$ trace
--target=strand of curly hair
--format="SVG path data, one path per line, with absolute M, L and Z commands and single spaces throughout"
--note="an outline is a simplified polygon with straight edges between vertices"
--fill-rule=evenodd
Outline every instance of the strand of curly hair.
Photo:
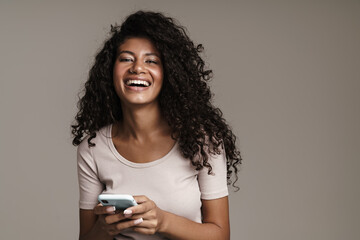
M 111 26 L 111 35 L 95 58 L 95 62 L 90 71 L 84 90 L 84 94 L 78 102 L 79 111 L 75 118 L 77 124 L 72 125 L 73 145 L 77 146 L 82 142 L 84 134 L 89 135 L 88 142 L 90 148 L 96 145 L 90 141 L 96 137 L 96 131 L 109 124 L 122 120 L 122 111 L 120 101 L 115 91 L 113 83 L 113 68 L 117 55 L 118 46 L 129 37 L 145 37 L 151 40 L 161 54 L 164 72 L 164 81 L 159 97 L 159 102 L 163 116 L 167 121 L 172 130 L 172 136 L 178 143 L 183 156 L 189 159 L 196 169 L 208 168 L 208 174 L 212 174 L 212 167 L 209 161 L 209 154 L 220 154 L 221 148 L 224 146 L 227 160 L 227 176 L 228 184 L 235 183 L 238 179 L 238 169 L 237 165 L 241 163 L 242 158 L 235 144 L 236 138 L 231 129 L 226 122 L 220 109 L 213 106 L 211 92 L 207 82 L 212 78 L 212 70 L 205 70 L 205 64 L 200 55 L 204 47 L 200 44 L 195 46 L 188 36 L 184 27 L 177 24 L 175 20 L 160 13 L 138 11 L 128 17 L 121 26 Z M 235 181 L 230 180 L 233 175 Z

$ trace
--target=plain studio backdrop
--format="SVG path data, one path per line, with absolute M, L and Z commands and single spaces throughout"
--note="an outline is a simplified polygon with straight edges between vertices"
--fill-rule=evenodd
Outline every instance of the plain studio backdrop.
M 244 161 L 240 171 L 238 185 L 241 191 L 235 192 L 230 188 L 231 239 L 258 240 L 356 240 L 360 239 L 360 46 L 360 1 L 233 1 L 11 1 L 1 0 L 0 7 L 0 138 L 0 239 L 76 239 L 78 235 L 78 187 L 76 169 L 76 148 L 71 143 L 70 127 L 77 111 L 78 94 L 85 82 L 96 53 L 108 35 L 111 24 L 120 23 L 129 14 L 140 9 L 161 11 L 179 20 L 187 29 L 194 42 L 204 44 L 206 64 L 215 72 L 211 84 L 214 95 L 214 104 L 222 109 L 225 117 L 238 137 L 238 142 Z

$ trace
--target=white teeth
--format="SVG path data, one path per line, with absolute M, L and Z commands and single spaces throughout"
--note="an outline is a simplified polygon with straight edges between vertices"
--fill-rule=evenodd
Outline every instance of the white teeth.
M 146 81 L 140 80 L 127 80 L 126 83 L 126 85 L 130 86 L 131 84 L 142 85 L 146 86 L 146 87 L 150 86 L 150 83 Z

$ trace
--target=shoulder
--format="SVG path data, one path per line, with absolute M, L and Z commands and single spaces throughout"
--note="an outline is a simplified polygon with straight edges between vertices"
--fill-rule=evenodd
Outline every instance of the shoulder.
M 110 125 L 107 125 L 95 132 L 95 137 L 91 138 L 90 134 L 83 138 L 82 142 L 78 145 L 77 149 L 77 153 L 78 157 L 81 156 L 84 158 L 88 158 L 92 156 L 94 151 L 102 147 L 100 146 L 107 143 L 108 136 L 109 134 L 108 132 Z M 89 141 L 90 138 L 90 143 L 95 144 L 95 146 L 90 146 Z
M 100 128 L 99 130 L 95 131 L 95 137 L 90 138 L 92 137 L 89 135 L 88 135 L 85 137 L 83 139 L 79 145 L 78 144 L 78 149 L 81 150 L 85 150 L 91 148 L 89 145 L 89 138 L 91 143 L 95 144 L 96 147 L 97 143 L 101 143 L 105 139 L 110 137 L 111 139 L 111 134 L 109 130 L 110 130 L 111 125 L 110 124 Z

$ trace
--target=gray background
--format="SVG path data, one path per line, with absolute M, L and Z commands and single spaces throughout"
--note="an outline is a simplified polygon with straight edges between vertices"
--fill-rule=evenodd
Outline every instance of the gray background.
M 1 106 L 0 145 L 0 239 L 76 239 L 78 234 L 78 191 L 76 171 L 76 148 L 71 145 L 70 126 L 76 113 L 77 94 L 85 81 L 95 53 L 101 46 L 112 23 L 122 21 L 125 16 L 137 9 L 159 10 L 168 13 L 186 26 L 193 41 L 205 45 L 205 59 L 215 73 L 212 84 L 216 105 L 220 107 L 237 135 L 244 160 L 239 179 L 240 192 L 230 194 L 232 239 L 261 240 L 313 239 L 320 240 L 360 240 L 360 173 L 360 5 L 360 1 L 187 1 L 4 1 L 0 2 L 0 102 Z

